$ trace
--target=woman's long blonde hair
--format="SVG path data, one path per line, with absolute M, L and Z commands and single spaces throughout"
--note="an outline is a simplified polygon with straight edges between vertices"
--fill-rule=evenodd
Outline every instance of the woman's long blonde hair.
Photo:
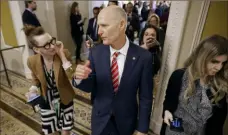
M 219 35 L 212 35 L 201 42 L 186 61 L 184 65 L 184 66 L 187 70 L 186 69 L 188 76 L 188 86 L 185 92 L 184 98 L 187 100 L 187 99 L 195 93 L 195 80 L 199 79 L 207 75 L 207 65 L 213 58 L 217 56 L 226 55 L 228 56 L 228 39 Z M 220 71 L 213 76 L 207 76 L 206 79 L 206 83 L 209 85 L 214 97 L 213 97 L 211 101 L 216 103 L 216 104 L 224 97 L 227 92 L 228 94 L 228 65 L 227 61 L 226 61 Z

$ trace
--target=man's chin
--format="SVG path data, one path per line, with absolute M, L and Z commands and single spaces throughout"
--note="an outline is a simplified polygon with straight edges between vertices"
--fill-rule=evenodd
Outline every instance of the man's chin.
M 103 40 L 103 44 L 105 45 L 109 45 L 109 43 L 108 42 Z

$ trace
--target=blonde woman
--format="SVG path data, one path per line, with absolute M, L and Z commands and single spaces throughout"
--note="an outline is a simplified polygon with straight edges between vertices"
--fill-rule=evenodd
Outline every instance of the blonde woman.
M 163 126 L 161 131 L 161 135 L 223 135 L 223 126 L 226 118 L 227 112 L 227 103 L 226 101 L 228 89 L 228 62 L 227 64 L 228 56 L 228 39 L 218 35 L 214 35 L 202 41 L 187 60 L 185 63 L 185 68 L 174 71 L 169 80 L 164 103 L 164 108 L 163 115 L 164 121 Z

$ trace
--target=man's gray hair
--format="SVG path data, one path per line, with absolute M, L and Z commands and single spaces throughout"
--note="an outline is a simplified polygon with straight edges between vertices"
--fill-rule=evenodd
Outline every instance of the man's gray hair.
M 120 15 L 117 16 L 121 17 L 117 19 L 121 20 L 123 19 L 126 23 L 125 29 L 126 27 L 127 29 L 127 15 L 124 9 L 121 8 L 116 6 L 116 8 L 114 8 L 114 12 L 115 12 Z

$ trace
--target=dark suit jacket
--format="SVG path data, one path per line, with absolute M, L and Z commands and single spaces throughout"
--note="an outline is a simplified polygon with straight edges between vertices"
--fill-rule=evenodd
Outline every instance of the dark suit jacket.
M 32 13 L 26 9 L 23 13 L 22 18 L 24 25 L 27 24 L 28 25 L 32 25 L 36 27 L 41 26 L 41 25 L 35 14 Z
M 152 58 L 151 53 L 144 49 L 132 43 L 130 44 L 126 58 L 124 69 L 119 87 L 118 93 L 114 94 L 111 76 L 110 53 L 110 47 L 103 45 L 99 45 L 91 49 L 89 59 L 91 63 L 90 67 L 92 70 L 91 76 L 88 79 L 84 80 L 77 86 L 73 79 L 73 85 L 78 88 L 82 90 L 87 92 L 91 92 L 94 96 L 94 100 L 92 112 L 92 135 L 100 135 L 109 120 L 111 115 L 114 115 L 120 135 L 132 135 L 135 129 L 140 132 L 147 133 L 149 128 L 151 110 L 152 106 L 152 91 L 153 87 L 152 74 Z M 139 104 L 138 106 L 137 97 L 139 97 Z
M 140 26 L 139 16 L 137 14 L 133 13 L 132 12 L 132 17 L 130 18 L 128 18 L 128 22 L 131 24 L 127 26 L 126 34 L 130 40 L 131 41 L 135 40 L 134 39 L 134 32 L 138 32 L 138 34 L 139 36 Z M 132 26 L 133 28 L 133 30 L 130 30 L 129 27 Z
M 89 21 L 87 31 L 87 35 L 89 35 L 93 40 L 94 41 L 98 41 L 98 34 L 96 39 L 95 34 L 95 29 L 93 27 L 93 23 L 94 25 L 95 18 L 93 18 L 89 19 Z
M 79 23 L 78 25 L 79 20 L 80 22 L 82 18 L 80 14 L 76 15 L 77 14 L 72 14 L 71 12 L 70 19 L 71 29 L 71 33 L 72 37 L 78 38 L 82 36 L 84 34 L 83 27 L 84 24 L 83 23 Z
M 185 71 L 185 69 L 179 69 L 175 71 L 174 71 L 169 80 L 168 86 L 167 87 L 165 100 L 163 104 L 163 118 L 164 116 L 164 111 L 167 110 L 169 111 L 173 114 L 176 110 L 178 105 L 179 95 L 180 94 L 182 78 Z M 226 118 L 227 112 L 227 108 L 226 97 L 225 97 L 219 102 L 219 106 L 214 106 L 213 109 L 213 114 L 207 121 L 205 129 L 205 135 L 223 135 L 223 126 Z M 166 125 L 167 124 L 163 123 L 160 135 L 165 135 Z M 213 96 L 211 94 L 213 93 L 207 93 L 208 97 L 209 97 Z

